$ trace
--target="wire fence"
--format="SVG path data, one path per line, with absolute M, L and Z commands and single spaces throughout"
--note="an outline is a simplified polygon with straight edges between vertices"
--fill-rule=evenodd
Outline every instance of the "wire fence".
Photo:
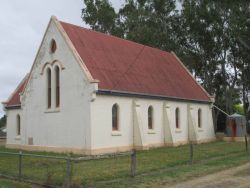
M 44 185 L 51 187 L 56 186 L 62 186 L 69 187 L 72 182 L 79 184 L 81 183 L 82 173 L 88 179 L 93 176 L 93 172 L 90 171 L 99 161 L 98 170 L 101 174 L 102 178 L 112 175 L 110 172 L 106 171 L 108 169 L 115 169 L 119 168 L 117 165 L 115 166 L 114 160 L 125 158 L 127 171 L 130 172 L 130 176 L 134 177 L 136 170 L 136 151 L 134 150 L 129 152 L 100 155 L 93 156 L 73 157 L 69 155 L 65 156 L 58 156 L 37 154 L 25 153 L 21 152 L 23 151 L 16 152 L 0 151 L 0 176 L 8 178 L 21 180 L 37 184 Z M 103 164 L 103 160 L 105 160 L 105 165 Z M 106 176 L 104 172 L 108 172 Z M 128 167 L 130 162 L 130 168 Z
M 134 150 L 129 152 L 91 156 L 77 156 L 38 152 L 28 153 L 21 151 L 11 150 L 0 148 L 0 176 L 2 177 L 18 179 L 18 180 L 30 182 L 51 187 L 59 186 L 72 187 L 79 187 L 84 184 L 89 185 L 96 183 L 94 182 L 111 181 L 117 178 L 127 178 L 145 174 L 162 169 L 170 169 L 177 168 L 182 165 L 195 164 L 214 161 L 219 159 L 241 154 L 248 152 L 248 140 L 246 136 L 245 142 L 228 142 L 220 141 L 204 144 L 190 144 L 177 147 L 167 147 L 154 149 L 143 151 L 136 151 Z

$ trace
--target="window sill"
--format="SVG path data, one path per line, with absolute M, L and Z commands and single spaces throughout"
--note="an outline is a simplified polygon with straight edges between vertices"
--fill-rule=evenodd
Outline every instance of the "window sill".
M 19 135 L 15 137 L 15 140 L 21 140 L 21 136 Z
M 58 108 L 56 109 L 48 109 L 43 113 L 56 113 L 60 112 L 60 109 Z
M 198 132 L 203 132 L 204 130 L 202 128 L 198 128 Z
M 176 129 L 175 132 L 177 133 L 181 133 L 183 131 L 180 129 Z
M 148 130 L 148 134 L 156 134 L 155 130 Z
M 111 136 L 122 136 L 121 132 L 119 131 L 112 131 Z

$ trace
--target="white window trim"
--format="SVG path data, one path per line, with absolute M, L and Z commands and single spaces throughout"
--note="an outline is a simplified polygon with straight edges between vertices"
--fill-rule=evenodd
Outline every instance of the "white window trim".
M 182 129 L 180 128 L 176 128 L 175 132 L 177 133 L 181 133 L 182 131 Z
M 122 135 L 121 131 L 117 130 L 119 131 L 112 131 L 111 136 L 122 136 Z
M 148 134 L 156 134 L 156 131 L 153 129 L 148 129 Z
M 47 109 L 43 112 L 46 113 L 56 113 L 60 112 L 60 108 L 55 108 L 57 109 Z
M 17 135 L 16 137 L 15 135 L 15 140 L 21 140 L 21 135 Z

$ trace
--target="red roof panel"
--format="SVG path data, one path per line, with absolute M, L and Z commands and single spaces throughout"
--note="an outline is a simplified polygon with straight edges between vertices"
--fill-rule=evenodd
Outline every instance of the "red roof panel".
M 21 105 L 20 98 L 20 93 L 22 93 L 24 89 L 28 79 L 28 76 L 26 76 L 18 86 L 7 102 L 5 104 L 6 107 L 19 106 Z
M 99 89 L 126 92 L 132 92 L 151 95 L 157 95 L 202 101 L 210 101 L 209 97 L 206 93 L 195 81 L 187 71 L 176 58 L 172 53 L 166 52 L 153 48 L 105 34 L 87 29 L 67 23 L 60 22 L 84 63 L 89 70 L 93 78 L 99 80 Z

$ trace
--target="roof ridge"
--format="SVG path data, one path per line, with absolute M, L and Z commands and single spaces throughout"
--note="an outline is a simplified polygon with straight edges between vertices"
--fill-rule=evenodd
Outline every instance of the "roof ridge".
M 166 51 L 158 48 L 143 44 L 127 39 L 123 38 L 113 35 L 106 33 L 102 33 L 104 32 L 94 30 L 90 28 L 85 28 L 85 27 L 74 24 L 59 20 L 60 23 L 62 23 L 70 25 L 84 30 L 87 31 L 95 33 L 106 36 L 112 38 L 113 38 L 124 41 L 134 44 L 141 46 L 145 46 L 152 49 L 163 52 L 164 53 L 172 54 L 171 53 L 171 51 Z

